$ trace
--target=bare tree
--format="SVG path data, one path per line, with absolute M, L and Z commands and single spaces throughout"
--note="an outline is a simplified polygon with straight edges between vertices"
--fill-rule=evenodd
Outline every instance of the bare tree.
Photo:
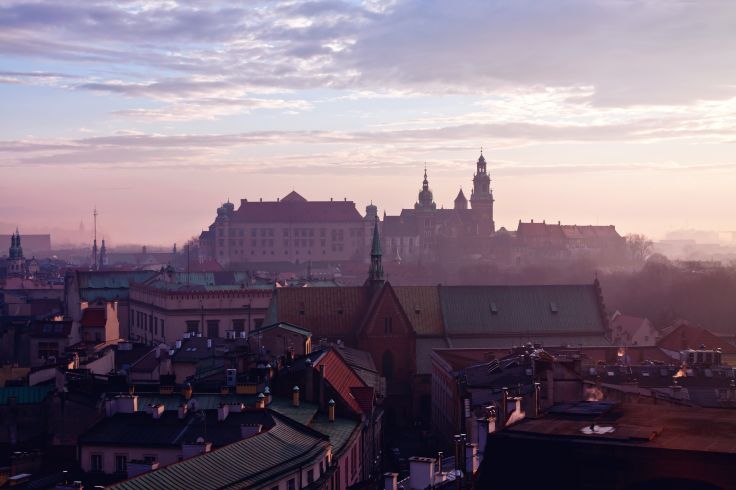
M 631 255 L 632 260 L 639 263 L 643 262 L 652 252 L 653 242 L 644 235 L 642 234 L 629 234 L 625 236 L 628 249 Z

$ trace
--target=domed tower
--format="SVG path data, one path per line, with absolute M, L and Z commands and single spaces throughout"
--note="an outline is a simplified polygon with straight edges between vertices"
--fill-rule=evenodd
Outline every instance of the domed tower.
M 422 189 L 418 195 L 418 200 L 414 206 L 416 210 L 436 210 L 436 205 L 433 200 L 433 194 L 429 187 L 426 165 L 425 167 L 424 176 Z
M 21 245 L 21 238 L 17 229 L 16 231 L 11 237 L 11 246 L 9 250 L 9 256 L 7 260 L 7 275 L 10 277 L 23 277 L 25 274 L 25 259 L 23 256 L 23 251 Z
M 462 188 L 461 188 L 457 196 L 454 201 L 454 209 L 459 210 L 467 210 L 468 208 L 468 201 L 464 195 Z
M 495 230 L 495 225 L 493 219 L 493 205 L 494 201 L 490 185 L 490 178 L 487 172 L 486 161 L 481 150 L 480 156 L 477 162 L 477 167 L 476 172 L 473 178 L 473 188 L 471 194 L 470 202 L 472 210 L 478 212 L 478 234 L 492 234 Z

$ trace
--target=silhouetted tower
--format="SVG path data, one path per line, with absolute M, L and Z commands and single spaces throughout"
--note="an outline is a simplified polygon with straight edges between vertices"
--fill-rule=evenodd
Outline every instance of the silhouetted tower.
M 99 253 L 99 257 L 98 270 L 102 270 L 107 264 L 107 258 L 105 240 L 103 237 L 101 244 L 101 247 Z
M 384 282 L 384 272 L 382 264 L 382 252 L 378 227 L 378 219 L 375 220 L 371 250 L 371 264 L 369 270 L 367 282 L 369 284 L 373 287 L 380 287 Z
M 9 250 L 9 256 L 7 260 L 7 277 L 25 277 L 25 261 L 21 244 L 21 238 L 17 227 L 15 233 L 11 237 L 11 246 Z
M 457 196 L 454 201 L 454 209 L 459 210 L 467 210 L 468 208 L 468 201 L 463 192 L 461 188 Z
M 418 195 L 418 200 L 415 204 L 415 209 L 420 210 L 436 210 L 436 205 L 433 200 L 433 194 L 429 187 L 426 164 L 425 166 L 424 175 L 422 189 Z
M 96 206 L 93 211 L 93 221 L 94 225 L 93 232 L 93 238 L 92 261 L 92 270 L 98 270 L 99 263 L 98 262 L 98 250 L 96 237 L 97 235 L 97 217 L 98 213 L 97 213 Z
M 470 203 L 473 210 L 478 212 L 478 233 L 483 235 L 495 232 L 495 224 L 493 220 L 493 205 L 494 201 L 490 185 L 490 178 L 487 172 L 486 162 L 481 149 L 481 153 L 477 163 L 477 167 L 476 172 L 473 178 L 473 188 L 471 194 Z

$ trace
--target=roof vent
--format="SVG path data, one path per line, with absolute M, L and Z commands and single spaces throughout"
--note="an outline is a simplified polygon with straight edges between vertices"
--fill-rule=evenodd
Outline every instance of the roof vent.
M 491 302 L 490 305 L 490 310 L 493 315 L 498 314 L 498 308 L 496 303 L 495 302 Z
M 558 313 L 559 310 L 556 302 L 550 302 L 550 311 L 554 314 Z

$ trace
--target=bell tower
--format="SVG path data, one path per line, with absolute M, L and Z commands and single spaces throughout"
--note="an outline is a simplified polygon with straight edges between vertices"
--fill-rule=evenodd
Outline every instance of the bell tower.
M 477 212 L 478 222 L 477 220 L 478 234 L 483 235 L 495 233 L 495 224 L 493 218 L 493 206 L 494 200 L 490 186 L 490 177 L 487 172 L 487 165 L 481 149 L 481 152 L 476 165 L 476 172 L 473 178 L 473 188 L 471 194 L 470 202 L 472 210 Z

